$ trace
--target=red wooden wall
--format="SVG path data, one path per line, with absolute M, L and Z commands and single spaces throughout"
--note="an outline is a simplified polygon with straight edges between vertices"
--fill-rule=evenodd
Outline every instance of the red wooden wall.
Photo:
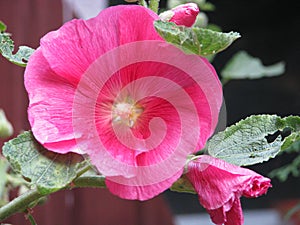
M 120 199 L 112 195 L 106 189 L 78 189 L 76 190 L 59 192 L 55 194 L 51 195 L 47 203 L 41 206 L 35 208 L 33 214 L 39 225 L 143 225 L 172 225 L 172 217 L 169 209 L 165 201 L 161 196 L 147 202 L 129 201 Z M 8 27 L 8 32 L 12 33 L 16 45 L 27 45 L 34 48 L 38 47 L 40 38 L 46 33 L 51 30 L 57 29 L 62 24 L 62 5 L 60 0 L 0 0 L 0 18 Z M 24 69 L 10 63 L 1 57 L 0 60 L 0 108 L 4 109 L 9 120 L 12 121 L 15 131 L 16 136 L 20 131 L 30 129 L 27 119 L 26 110 L 28 99 L 23 84 L 23 75 Z M 23 214 L 19 214 L 4 221 L 16 225 L 26 225 L 30 223 L 25 219 Z M 0 142 L 1 146 L 4 142 Z

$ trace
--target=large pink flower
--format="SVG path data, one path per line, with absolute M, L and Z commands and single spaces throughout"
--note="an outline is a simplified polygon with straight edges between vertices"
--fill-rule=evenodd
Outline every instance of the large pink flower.
M 89 20 L 73 20 L 65 24 L 58 30 L 47 34 L 41 40 L 40 46 L 30 58 L 25 73 L 25 85 L 29 95 L 30 102 L 28 110 L 29 120 L 36 139 L 49 150 L 60 153 L 74 152 L 81 154 L 87 154 L 100 173 L 107 177 L 106 184 L 111 192 L 123 198 L 145 200 L 153 197 L 168 188 L 182 173 L 187 155 L 202 148 L 215 128 L 222 99 L 222 90 L 214 68 L 204 59 L 194 55 L 186 55 L 178 49 L 164 42 L 154 29 L 153 22 L 159 17 L 151 11 L 141 6 L 116 6 L 104 10 L 96 17 Z
M 224 161 L 207 155 L 203 155 L 198 157 L 196 160 L 192 160 L 188 165 L 188 172 L 186 175 L 194 187 L 198 195 L 200 203 L 206 208 L 211 217 L 212 221 L 216 224 L 221 225 L 223 224 L 228 225 L 239 225 L 243 224 L 243 217 L 240 199 L 241 196 L 250 197 L 257 197 L 266 193 L 269 187 L 271 187 L 270 180 L 248 169 L 242 168 L 228 163 Z

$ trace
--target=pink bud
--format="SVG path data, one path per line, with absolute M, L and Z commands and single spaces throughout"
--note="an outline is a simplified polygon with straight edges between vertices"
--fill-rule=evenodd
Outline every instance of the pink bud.
M 173 15 L 168 21 L 173 22 L 178 25 L 183 25 L 187 27 L 191 27 L 195 22 L 197 16 L 199 12 L 199 8 L 198 8 L 197 4 L 193 3 L 189 3 L 181 5 L 180 5 L 170 10 L 171 11 Z

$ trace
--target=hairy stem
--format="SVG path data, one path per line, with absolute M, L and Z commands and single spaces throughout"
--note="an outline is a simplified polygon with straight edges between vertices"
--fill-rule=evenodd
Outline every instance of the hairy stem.
M 144 0 L 139 0 L 139 3 L 141 6 L 148 7 L 147 2 Z
M 150 0 L 149 3 L 149 8 L 156 13 L 158 13 L 159 4 L 160 0 Z
M 39 199 L 44 196 L 44 195 L 40 193 L 37 189 L 32 189 L 34 190 L 29 190 L 29 191 L 19 196 L 11 201 L 7 204 L 0 208 L 0 221 L 4 220 L 5 219 L 18 212 L 22 212 L 26 210 L 30 204 L 31 203 Z
M 45 194 L 41 194 L 37 189 L 33 189 L 19 196 L 13 200 L 2 207 L 0 209 L 0 222 L 16 213 L 26 211 L 29 206 L 32 203 L 38 200 L 42 197 L 46 196 Z M 96 175 L 92 176 L 84 176 L 76 178 L 71 185 L 69 185 L 62 189 L 68 189 L 86 187 L 100 187 L 104 188 L 105 186 L 105 177 L 103 176 L 99 176 Z

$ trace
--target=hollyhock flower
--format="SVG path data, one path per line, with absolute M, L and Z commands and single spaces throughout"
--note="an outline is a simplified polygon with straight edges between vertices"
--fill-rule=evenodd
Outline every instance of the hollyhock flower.
M 199 13 L 199 9 L 196 3 L 187 3 L 187 4 L 183 4 L 176 7 L 170 10 L 164 12 L 160 14 L 160 19 L 164 21 L 174 22 L 175 24 L 179 25 L 183 25 L 187 27 L 191 27 L 195 22 L 198 14 Z
M 216 126 L 219 111 L 222 101 L 222 89 L 214 69 L 206 59 L 193 55 L 186 55 L 180 50 L 162 40 L 155 30 L 153 24 L 159 17 L 150 10 L 140 6 L 115 6 L 102 11 L 98 16 L 89 20 L 73 20 L 65 24 L 58 30 L 47 34 L 41 39 L 40 46 L 30 58 L 25 73 L 25 85 L 30 100 L 28 114 L 34 137 L 47 149 L 59 153 L 73 152 L 87 155 L 100 173 L 106 176 L 106 185 L 111 192 L 123 198 L 144 200 L 149 199 L 167 189 L 182 174 L 187 155 L 202 148 Z
M 257 197 L 266 193 L 269 187 L 271 187 L 270 180 L 248 169 L 242 168 L 228 163 L 222 160 L 207 155 L 203 155 L 194 160 L 190 161 L 188 165 L 188 172 L 186 175 L 194 187 L 194 188 L 198 194 L 199 200 L 201 204 L 208 212 L 213 222 L 219 225 L 223 224 L 228 225 L 239 225 L 243 224 L 243 217 L 240 199 L 241 196 L 249 197 Z

